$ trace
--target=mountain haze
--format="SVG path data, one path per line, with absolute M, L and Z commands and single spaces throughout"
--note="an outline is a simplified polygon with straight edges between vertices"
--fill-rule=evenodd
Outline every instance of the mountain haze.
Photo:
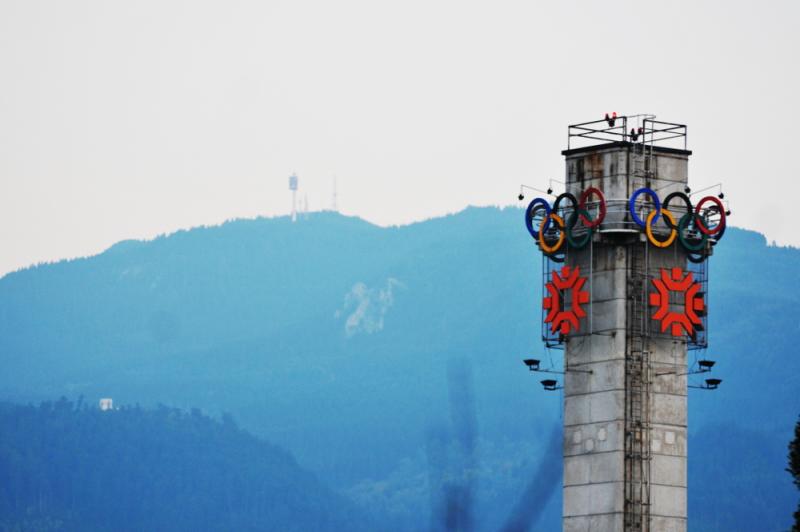
M 524 228 L 522 209 L 470 208 L 458 214 L 402 227 L 382 228 L 334 213 L 318 213 L 292 224 L 287 218 L 244 220 L 171 234 L 151 241 L 123 241 L 97 256 L 35 267 L 5 275 L 0 281 L 0 399 L 25 402 L 65 396 L 112 397 L 117 403 L 197 407 L 216 416 L 229 411 L 241 426 L 284 448 L 338 492 L 398 530 L 439 527 L 456 492 L 478 530 L 496 530 L 516 516 L 523 493 L 539 493 L 536 507 L 525 506 L 543 531 L 560 527 L 560 454 L 547 445 L 552 432 L 560 429 L 560 396 L 545 393 L 520 361 L 529 353 L 540 354 L 541 256 Z M 710 260 L 709 353 L 724 384 L 714 394 L 694 389 L 690 395 L 690 521 L 692 531 L 779 530 L 788 527 L 797 498 L 785 468 L 786 447 L 800 409 L 800 362 L 797 358 L 800 250 L 768 246 L 762 235 L 730 227 Z M 535 477 L 547 462 L 559 464 L 546 478 Z

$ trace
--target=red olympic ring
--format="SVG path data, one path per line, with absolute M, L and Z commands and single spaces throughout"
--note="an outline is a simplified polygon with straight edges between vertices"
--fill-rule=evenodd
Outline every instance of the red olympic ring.
M 587 201 L 592 194 L 598 197 L 600 201 L 599 206 L 599 211 L 598 216 L 593 220 L 589 220 L 582 212 L 579 216 L 583 224 L 588 228 L 594 228 L 600 225 L 604 220 L 607 210 L 605 197 L 601 190 L 595 187 L 589 187 L 581 193 L 579 201 L 579 210 L 585 210 Z
M 698 229 L 707 236 L 712 236 L 720 232 L 724 227 L 726 223 L 726 217 L 725 210 L 721 201 L 716 196 L 706 196 L 699 201 L 695 208 L 695 213 L 697 214 L 696 223 Z M 714 228 L 710 229 L 706 227 L 701 215 L 700 214 L 704 203 L 711 202 L 716 205 L 720 213 L 720 221 Z

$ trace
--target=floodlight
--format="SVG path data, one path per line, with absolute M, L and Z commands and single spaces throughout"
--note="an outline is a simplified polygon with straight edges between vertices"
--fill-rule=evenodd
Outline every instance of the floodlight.
M 541 381 L 541 383 L 546 391 L 553 391 L 559 389 L 558 383 L 556 380 L 550 379 L 545 379 Z
M 537 371 L 539 370 L 540 360 L 536 359 L 526 359 L 522 361 L 528 366 L 530 371 Z
M 700 360 L 699 359 L 698 364 L 700 368 L 700 371 L 705 372 L 711 371 L 711 368 L 715 365 L 715 361 L 709 360 Z

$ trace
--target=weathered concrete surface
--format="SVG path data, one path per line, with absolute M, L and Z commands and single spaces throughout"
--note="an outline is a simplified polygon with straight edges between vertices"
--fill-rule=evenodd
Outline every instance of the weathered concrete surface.
M 592 370 L 592 374 L 567 372 L 564 381 L 564 426 L 563 531 L 568 532 L 615 532 L 624 530 L 625 478 L 626 358 L 629 348 L 626 338 L 630 297 L 641 296 L 641 290 L 631 286 L 628 266 L 633 247 L 644 248 L 643 238 L 632 226 L 627 212 L 627 199 L 635 189 L 644 185 L 657 190 L 662 199 L 671 191 L 683 190 L 687 180 L 688 154 L 655 154 L 654 176 L 645 180 L 641 165 L 623 146 L 566 156 L 566 189 L 578 197 L 586 187 L 598 187 L 616 207 L 608 212 L 604 228 L 610 228 L 611 232 L 595 233 L 591 246 L 568 255 L 567 264 L 580 267 L 582 275 L 592 275 L 585 288 L 591 291 L 591 303 L 578 331 L 568 337 L 565 352 L 566 367 Z M 650 361 L 649 441 L 644 444 L 649 449 L 650 507 L 650 531 L 686 532 L 686 448 L 686 377 L 673 375 L 655 376 L 658 372 L 686 366 L 686 346 L 684 342 L 654 337 L 649 343 Z M 685 256 L 673 247 L 661 251 L 648 245 L 649 275 L 658 275 L 660 268 L 685 267 Z M 656 236 L 665 237 L 668 229 L 656 226 Z M 657 327 L 657 322 L 649 322 L 648 327 Z

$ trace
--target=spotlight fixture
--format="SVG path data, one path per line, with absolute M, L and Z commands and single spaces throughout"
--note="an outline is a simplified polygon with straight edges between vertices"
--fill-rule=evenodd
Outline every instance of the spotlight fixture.
M 547 194 L 549 195 L 553 193 L 553 189 L 549 187 L 547 190 Z
M 718 198 L 720 199 L 724 199 L 725 196 L 723 192 L 721 192 L 718 194 Z
M 688 186 L 687 185 L 684 189 L 684 191 L 686 194 L 690 194 L 691 192 L 691 188 Z
M 538 371 L 539 369 L 540 364 L 540 360 L 536 359 L 527 359 L 523 360 L 524 364 L 528 367 L 530 371 Z
M 524 200 L 524 196 L 521 192 L 518 196 L 518 198 L 520 201 Z
M 726 216 L 730 216 L 731 215 L 731 211 L 730 210 L 726 210 L 725 212 Z
M 700 372 L 710 372 L 712 367 L 715 365 L 715 361 L 709 360 L 699 360 L 698 363 L 700 370 Z
M 545 379 L 541 381 L 541 383 L 546 391 L 553 391 L 563 388 L 560 386 L 558 386 L 558 382 L 556 380 L 550 379 Z
M 722 380 L 717 378 L 710 378 L 705 380 L 705 384 L 698 386 L 694 385 L 690 385 L 689 388 L 693 388 L 707 390 L 716 390 L 720 384 L 721 384 Z
M 567 368 L 563 371 L 551 369 L 540 369 L 540 359 L 524 359 L 523 362 L 528 368 L 530 371 L 537 372 L 553 374 L 558 374 L 562 375 L 568 373 L 578 373 L 593 374 L 593 370 L 589 370 L 576 368 Z

